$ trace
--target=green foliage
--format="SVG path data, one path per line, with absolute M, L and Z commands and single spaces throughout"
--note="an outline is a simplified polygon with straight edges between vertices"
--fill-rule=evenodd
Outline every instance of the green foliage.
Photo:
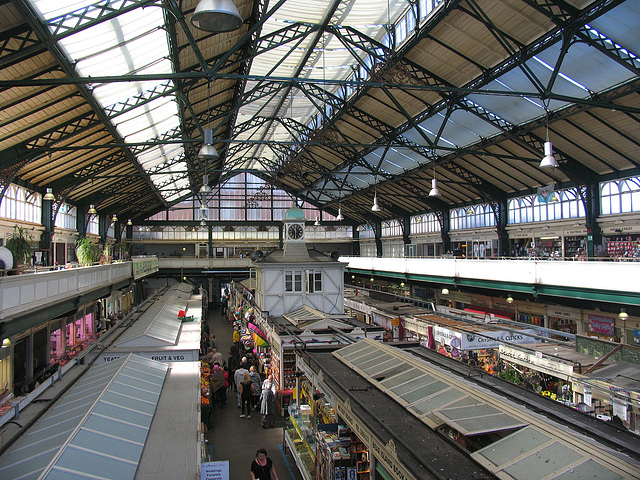
M 95 263 L 99 259 L 100 253 L 100 248 L 98 244 L 92 242 L 89 238 L 82 236 L 77 238 L 75 245 L 76 254 L 78 261 L 81 265 L 91 265 Z
M 13 232 L 9 235 L 6 246 L 12 253 L 16 265 L 21 265 L 28 264 L 31 258 L 31 248 L 30 241 L 32 240 L 32 236 L 27 229 L 16 225 Z
M 522 375 L 516 370 L 510 367 L 505 368 L 498 376 L 512 383 L 518 384 L 522 384 L 524 379 Z

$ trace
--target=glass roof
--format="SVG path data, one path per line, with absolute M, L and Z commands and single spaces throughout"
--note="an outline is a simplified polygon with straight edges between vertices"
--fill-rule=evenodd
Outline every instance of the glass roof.
M 98 23 L 59 40 L 59 44 L 80 76 L 117 76 L 170 73 L 174 71 L 170 55 L 168 37 L 164 27 L 165 21 L 162 8 L 155 6 L 148 8 L 138 8 L 106 21 Z M 177 101 L 175 95 L 167 93 L 155 99 L 130 109 L 120 109 L 117 105 L 134 104 L 133 99 L 160 88 L 166 81 L 159 80 L 154 82 L 125 81 L 90 85 L 94 97 L 102 107 L 113 113 L 110 118 L 118 133 L 126 143 L 148 142 L 166 134 L 176 136 L 180 126 Z M 185 155 L 182 144 L 162 147 L 142 147 L 135 155 L 144 171 L 154 170 L 151 180 L 167 202 L 178 199 L 191 191 L 188 179 L 183 172 L 187 170 L 186 162 L 179 160 Z M 54 25 L 62 25 L 75 28 L 78 18 L 69 14 L 97 11 L 107 3 L 88 0 L 30 0 L 42 19 L 50 22 L 49 30 L 54 31 Z
M 548 423 L 541 417 L 530 415 L 497 397 L 491 396 L 456 376 L 415 357 L 410 353 L 369 339 L 365 339 L 335 351 L 333 355 L 366 378 L 374 385 L 434 429 L 446 424 L 467 437 L 514 430 L 470 455 L 500 477 L 506 474 L 511 478 L 527 480 L 547 478 L 569 479 L 586 478 L 624 478 L 619 467 L 620 459 L 607 455 L 595 444 L 580 442 L 572 443 L 571 436 L 556 426 Z M 483 440 L 488 441 L 491 437 L 487 436 Z M 587 471 L 589 476 L 583 476 Z
M 365 56 L 364 52 L 346 48 L 342 42 L 332 34 L 325 33 L 319 40 L 313 35 L 307 36 L 299 42 L 277 46 L 253 58 L 249 75 L 265 75 L 277 77 L 299 77 L 312 79 L 328 92 L 335 92 L 338 87 L 334 85 L 322 86 L 325 81 L 347 79 L 353 75 L 354 68 Z M 354 27 L 380 42 L 386 33 L 384 26 L 398 17 L 406 8 L 406 3 L 384 0 L 353 0 L 348 7 L 334 14 L 331 24 Z M 324 102 L 318 98 L 312 99 L 295 89 L 284 98 L 282 92 L 262 98 L 240 108 L 237 123 L 242 124 L 251 120 L 257 115 L 269 117 L 287 116 L 304 125 L 309 125 Z M 331 0 L 289 0 L 263 24 L 261 36 L 264 37 L 294 22 L 321 25 L 328 11 L 336 3 Z M 243 131 L 233 137 L 237 140 L 257 140 L 263 137 L 267 140 L 294 140 L 289 129 L 280 123 L 266 123 L 260 127 Z M 262 143 L 242 153 L 247 160 L 231 158 L 227 160 L 246 168 L 264 169 L 258 158 L 273 158 L 278 154 Z M 245 91 L 250 91 L 259 84 L 255 81 L 247 81 Z M 303 65 L 303 59 L 310 57 Z
M 109 479 L 118 480 L 133 479 L 142 453 L 168 369 L 166 364 L 132 355 L 114 361 L 94 366 L 44 414 L 37 424 L 18 440 L 3 457 L 0 478 L 25 479 Z

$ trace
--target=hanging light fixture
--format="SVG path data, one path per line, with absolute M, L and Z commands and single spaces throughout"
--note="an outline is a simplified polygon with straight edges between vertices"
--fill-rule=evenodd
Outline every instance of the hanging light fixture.
M 377 212 L 381 211 L 381 209 L 378 203 L 377 194 L 377 188 L 378 187 L 374 186 L 374 197 L 373 204 L 370 211 Z M 374 179 L 374 182 L 378 181 Z
M 314 226 L 319 226 L 321 225 L 319 219 L 317 215 L 314 223 Z
M 433 172 L 432 187 L 429 193 L 429 197 L 437 197 L 441 196 L 441 194 L 437 185 L 436 172 L 435 162 L 433 168 Z
M 9 338 L 4 338 L 2 342 L 2 348 L 6 348 L 11 346 L 11 342 Z
M 443 288 L 441 292 L 443 296 L 444 295 L 448 295 L 449 293 L 449 292 L 448 288 L 444 287 L 446 288 Z
M 512 296 L 510 295 L 508 295 L 507 299 L 506 297 L 506 302 L 510 304 L 513 303 L 514 300 Z
M 191 22 L 193 26 L 201 30 L 216 33 L 230 32 L 238 29 L 244 22 L 232 0 L 200 0 L 191 18 Z
M 207 127 L 204 131 L 204 145 L 200 149 L 198 155 L 201 158 L 212 161 L 218 159 L 219 155 L 217 151 L 213 145 L 213 130 Z
M 97 212 L 93 204 L 90 204 L 90 206 L 88 210 L 88 213 L 93 215 L 97 214 Z
M 618 316 L 620 319 L 624 320 L 628 319 L 629 316 L 625 309 L 626 308 L 621 308 L 620 312 Z
M 114 222 L 114 223 L 118 221 L 117 215 L 114 213 L 112 217 L 112 222 Z
M 127 221 L 127 225 L 130 226 L 134 225 L 133 224 L 131 219 L 128 219 Z
M 212 189 L 211 188 L 208 184 L 209 180 L 209 176 L 205 173 L 203 176 L 203 183 L 199 191 L 201 193 L 210 193 Z
M 52 188 L 47 186 L 45 195 L 43 196 L 43 200 L 51 201 L 55 201 L 55 197 L 52 192 Z M 51 166 L 52 159 L 52 155 L 53 154 L 49 153 L 49 163 Z M 50 183 L 50 176 L 48 180 L 48 183 Z
M 548 111 L 545 106 L 546 114 L 546 141 L 544 145 L 544 150 L 545 156 L 543 157 L 539 166 L 541 168 L 556 168 L 559 166 L 557 161 L 553 155 L 553 150 L 552 143 L 549 139 L 548 116 Z
M 377 192 L 374 196 L 374 199 L 373 204 L 371 208 L 371 211 L 376 212 L 382 211 L 378 203 L 377 196 Z
M 336 220 L 339 221 L 343 221 L 344 219 L 344 217 L 341 212 L 341 207 L 339 207 L 337 217 L 336 215 Z

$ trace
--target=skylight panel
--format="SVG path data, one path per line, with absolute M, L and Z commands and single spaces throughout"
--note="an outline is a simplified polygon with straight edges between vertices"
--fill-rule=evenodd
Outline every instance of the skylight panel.
M 170 60 L 168 38 L 164 26 L 164 16 L 161 8 L 139 8 L 119 15 L 107 21 L 103 21 L 60 40 L 59 44 L 80 76 L 118 76 L 173 73 L 173 66 Z M 178 106 L 174 96 L 165 96 L 123 113 L 112 115 L 111 120 L 118 132 L 127 142 L 136 143 L 146 142 L 178 130 L 180 123 Z M 99 104 L 106 108 L 114 106 L 113 111 L 117 113 L 120 105 L 135 104 L 132 99 L 161 85 L 166 86 L 167 81 L 143 82 L 128 81 L 93 86 L 93 94 Z M 99 8 L 91 6 L 96 2 L 61 0 L 32 0 L 34 7 L 46 21 L 56 19 L 52 23 L 72 26 L 86 9 L 95 13 Z M 184 154 L 181 146 L 144 152 L 137 160 L 145 168 L 157 167 Z M 168 195 L 184 195 L 188 189 L 188 180 L 168 178 L 165 183 L 159 183 L 155 175 L 151 180 L 161 189 L 165 187 L 173 191 Z M 187 170 L 186 163 L 182 162 L 176 170 Z M 68 23 L 59 17 L 72 14 Z

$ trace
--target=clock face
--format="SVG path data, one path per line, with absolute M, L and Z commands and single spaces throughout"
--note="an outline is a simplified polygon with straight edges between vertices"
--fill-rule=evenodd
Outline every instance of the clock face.
M 298 224 L 293 224 L 289 226 L 287 231 L 288 233 L 289 238 L 296 240 L 302 238 L 304 233 L 304 231 L 302 225 Z

